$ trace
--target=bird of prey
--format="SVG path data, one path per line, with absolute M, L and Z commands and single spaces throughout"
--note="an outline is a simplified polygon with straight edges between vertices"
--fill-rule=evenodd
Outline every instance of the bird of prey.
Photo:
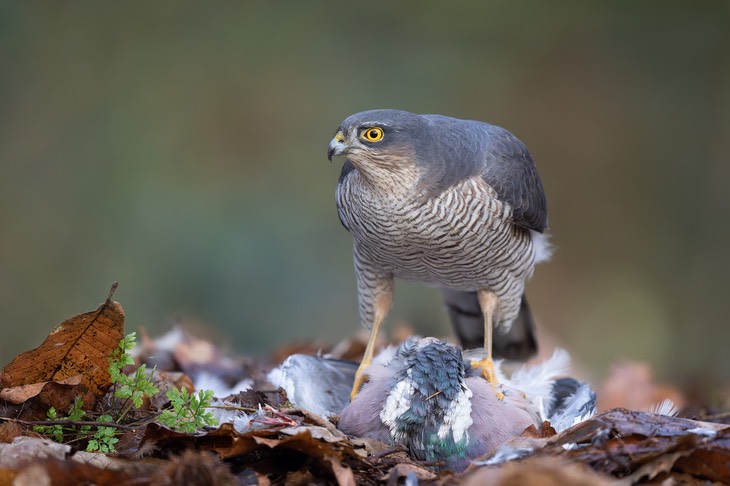
M 483 344 L 487 356 L 476 364 L 497 391 L 492 356 L 525 359 L 536 351 L 532 319 L 524 294 L 525 281 L 531 276 L 535 264 L 549 258 L 549 245 L 543 233 L 547 225 L 547 211 L 543 187 L 526 146 L 505 129 L 478 121 L 463 120 L 439 115 L 422 115 L 390 109 L 361 112 L 350 116 L 342 122 L 328 148 L 328 158 L 342 154 L 346 157 L 337 186 L 336 199 L 340 220 L 353 237 L 360 321 L 372 330 L 350 397 L 356 396 L 364 380 L 363 370 L 372 362 L 376 335 L 392 303 L 395 277 L 424 283 L 441 289 L 456 334 L 465 348 Z

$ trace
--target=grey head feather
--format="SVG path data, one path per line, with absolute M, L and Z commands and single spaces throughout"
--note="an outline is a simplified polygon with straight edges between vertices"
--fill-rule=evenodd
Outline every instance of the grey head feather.
M 350 116 L 341 124 L 340 129 L 347 131 L 357 127 L 376 126 L 382 127 L 386 135 L 377 147 L 385 151 L 406 144 L 415 149 L 416 158 L 414 162 L 421 174 L 419 182 L 420 192 L 426 197 L 434 197 L 451 187 L 471 177 L 479 176 L 495 190 L 500 200 L 509 204 L 513 209 L 514 224 L 540 232 L 544 231 L 547 226 L 547 208 L 544 190 L 533 161 L 525 145 L 507 130 L 484 122 L 458 119 L 441 115 L 419 115 L 403 111 L 384 109 L 361 112 Z M 347 160 L 340 175 L 340 183 L 356 166 Z

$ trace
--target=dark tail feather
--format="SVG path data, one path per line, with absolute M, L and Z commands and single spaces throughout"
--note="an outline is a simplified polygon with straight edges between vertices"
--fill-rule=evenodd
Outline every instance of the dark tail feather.
M 476 292 L 463 292 L 446 289 L 441 289 L 453 330 L 463 349 L 477 348 L 484 346 L 484 319 L 479 304 Z M 495 358 L 521 361 L 525 361 L 536 354 L 537 350 L 534 321 L 525 296 L 523 295 L 519 314 L 508 332 L 504 333 L 495 330 L 493 337 L 493 353 Z

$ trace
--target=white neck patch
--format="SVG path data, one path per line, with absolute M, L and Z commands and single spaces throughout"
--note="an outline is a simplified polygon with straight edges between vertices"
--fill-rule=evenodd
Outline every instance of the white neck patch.
M 389 394 L 380 413 L 380 419 L 389 428 L 391 436 L 395 441 L 399 441 L 403 439 L 402 434 L 397 432 L 397 421 L 400 416 L 407 412 L 410 407 L 411 400 L 416 388 L 411 377 L 411 370 L 408 370 L 406 379 L 399 381 Z
M 452 432 L 454 441 L 458 443 L 464 439 L 468 439 L 468 435 L 467 431 L 473 422 L 471 415 L 472 411 L 471 398 L 473 394 L 471 390 L 465 385 L 457 396 L 449 405 L 444 414 L 443 424 L 439 427 L 438 434 L 439 438 L 443 440 L 447 438 L 450 430 Z

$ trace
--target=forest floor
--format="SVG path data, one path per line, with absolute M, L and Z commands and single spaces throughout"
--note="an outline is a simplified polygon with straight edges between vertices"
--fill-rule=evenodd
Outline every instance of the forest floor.
M 558 434 L 546 421 L 541 428 L 531 427 L 510 442 L 515 457 L 489 461 L 491 453 L 460 473 L 440 470 L 439 465 L 412 460 L 405 448 L 345 435 L 337 429 L 337 418 L 330 420 L 292 406 L 283 390 L 273 388 L 266 374 L 291 353 L 332 353 L 338 358 L 359 360 L 364 344 L 358 336 L 341 343 L 288 343 L 266 360 L 226 355 L 215 345 L 179 327 L 160 339 L 152 339 L 142 331 L 136 344 L 124 334 L 124 313 L 120 304 L 110 297 L 96 310 L 75 316 L 56 326 L 41 346 L 19 355 L 0 372 L 0 485 L 50 485 L 283 484 L 454 484 L 479 485 L 553 484 L 557 485 L 648 484 L 730 484 L 730 413 L 688 402 L 678 389 L 656 383 L 646 363 L 618 363 L 596 390 L 599 398 L 599 414 Z M 651 405 L 668 398 L 681 408 L 677 417 L 648 412 Z

